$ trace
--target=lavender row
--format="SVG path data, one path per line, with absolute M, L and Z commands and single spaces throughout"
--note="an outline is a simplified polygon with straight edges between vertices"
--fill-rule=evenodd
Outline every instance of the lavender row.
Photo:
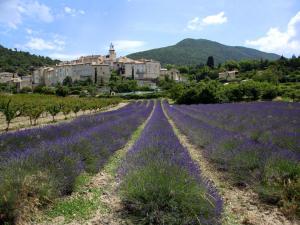
M 103 115 L 88 116 L 66 124 L 59 125 L 57 131 L 51 126 L 48 133 L 50 140 L 45 137 L 43 141 L 36 144 L 33 147 L 27 146 L 21 150 L 16 150 L 3 153 L 0 163 L 0 215 L 5 215 L 0 218 L 0 222 L 10 221 L 14 219 L 20 201 L 26 201 L 26 194 L 23 193 L 24 189 L 34 195 L 44 204 L 55 197 L 71 193 L 73 189 L 76 178 L 84 171 L 89 172 L 97 172 L 114 152 L 124 146 L 128 141 L 131 135 L 145 120 L 149 116 L 153 106 L 153 102 L 149 103 L 144 102 L 135 104 L 113 112 L 108 112 Z M 77 132 L 73 132 L 69 135 L 60 135 L 60 131 L 65 132 L 64 125 L 75 128 L 78 127 Z M 84 123 L 90 123 L 92 127 L 87 127 Z M 109 114 L 116 115 L 111 118 Z M 72 127 L 72 123 L 77 124 Z M 43 131 L 47 130 L 46 126 Z M 55 134 L 49 133 L 54 131 Z M 28 190 L 24 187 L 29 187 Z
M 142 103 L 138 102 L 136 103 L 132 103 L 118 110 L 101 113 L 94 115 L 90 115 L 82 116 L 74 120 L 70 124 L 69 122 L 57 124 L 36 128 L 23 130 L 21 131 L 2 134 L 0 136 L 0 152 L 6 152 L 18 149 L 20 151 L 29 147 L 37 146 L 46 140 L 47 141 L 53 141 L 60 138 L 65 137 L 70 137 L 83 131 L 86 131 L 86 129 L 91 129 L 98 126 L 103 123 L 109 123 L 109 122 L 123 117 L 126 115 L 132 114 Z
M 184 106 L 176 106 L 177 110 L 182 110 L 183 112 L 211 125 L 223 129 L 241 134 L 243 134 L 252 139 L 259 142 L 272 144 L 278 147 L 286 148 L 293 151 L 300 153 L 300 122 L 298 118 L 300 114 L 300 104 L 296 103 L 262 102 L 257 103 L 229 104 L 199 105 L 193 105 L 188 107 Z
M 204 156 L 212 162 L 219 169 L 226 172 L 227 178 L 235 184 L 244 186 L 249 184 L 257 192 L 262 200 L 268 203 L 276 204 L 289 213 L 289 216 L 296 214 L 300 208 L 298 190 L 300 171 L 300 153 L 294 150 L 300 147 L 296 144 L 292 149 L 288 145 L 280 146 L 271 141 L 262 141 L 249 137 L 246 132 L 240 132 L 231 130 L 226 128 L 226 124 L 222 124 L 222 120 L 218 118 L 221 108 L 224 113 L 229 112 L 231 116 L 235 117 L 233 110 L 239 108 L 240 110 L 237 117 L 244 117 L 239 114 L 252 115 L 252 120 L 255 121 L 256 115 L 263 115 L 264 113 L 256 111 L 263 110 L 269 115 L 273 109 L 282 111 L 287 124 L 293 124 L 293 128 L 285 128 L 286 125 L 277 121 L 279 116 L 275 117 L 273 123 L 268 120 L 265 126 L 261 120 L 262 127 L 270 126 L 280 130 L 291 129 L 295 132 L 295 136 L 299 136 L 298 120 L 296 116 L 298 109 L 298 105 L 290 105 L 286 104 L 286 110 L 282 104 L 277 105 L 277 103 L 263 105 L 262 103 L 252 104 L 245 104 L 244 110 L 242 110 L 243 104 L 205 105 L 183 106 L 171 105 L 164 103 L 168 113 L 182 132 L 196 145 L 203 150 Z M 238 126 L 238 119 L 231 119 L 236 121 L 236 126 Z M 290 122 L 287 115 L 290 115 Z M 248 129 L 253 129 L 250 125 Z M 270 105 L 271 111 L 267 106 Z
M 185 192 L 195 194 L 194 199 L 198 199 L 197 204 L 202 205 L 195 214 L 192 219 L 187 216 L 187 220 L 176 220 L 176 216 L 180 216 L 185 219 L 185 214 L 181 215 L 182 211 L 178 209 L 184 206 L 178 206 L 177 215 L 172 215 L 173 221 L 171 222 L 163 221 L 167 224 L 189 224 L 195 222 L 197 216 L 202 224 L 218 224 L 222 208 L 222 201 L 214 188 L 206 181 L 202 179 L 201 174 L 197 165 L 191 158 L 187 150 L 181 144 L 175 134 L 164 113 L 160 102 L 158 102 L 151 118 L 145 128 L 140 137 L 134 145 L 128 152 L 119 169 L 119 176 L 125 185 L 125 191 L 125 203 L 130 195 L 132 186 L 135 187 L 143 186 L 141 195 L 151 195 L 153 191 L 159 198 L 164 199 L 164 202 L 157 202 L 162 200 L 148 198 L 149 202 L 155 202 L 157 208 L 162 211 L 167 211 L 168 206 L 168 201 L 179 201 L 180 197 L 174 197 L 174 199 L 164 198 L 163 192 L 164 188 L 163 184 L 167 183 L 171 193 L 167 193 L 172 196 L 172 192 L 176 193 L 180 196 L 180 191 L 176 190 L 181 180 L 177 177 L 182 173 L 186 173 L 185 182 L 189 183 Z M 144 208 L 147 212 L 145 217 L 154 214 L 155 219 L 148 218 L 149 222 L 163 224 L 157 214 L 153 213 L 154 209 L 150 207 L 149 209 L 146 200 L 142 200 Z M 193 188 L 192 181 L 195 181 L 207 198 L 200 200 L 197 198 L 200 193 L 194 193 Z M 129 184 L 132 176 L 134 177 L 136 173 L 141 173 L 135 176 L 139 177 L 131 187 Z M 149 170 L 155 171 L 153 176 L 147 176 Z M 206 202 L 212 202 L 214 206 L 208 206 Z M 156 179 L 158 179 L 158 187 L 154 184 Z M 189 203 L 193 206 L 193 200 Z M 176 211 L 176 206 L 172 210 Z M 193 213 L 191 208 L 189 213 Z M 136 192 L 135 197 L 139 194 Z M 162 176 L 166 173 L 166 177 Z M 174 183 L 171 182 L 174 178 Z M 168 182 L 174 185 L 173 187 Z M 143 176 L 145 177 L 142 182 Z M 161 214 L 167 214 L 167 212 Z

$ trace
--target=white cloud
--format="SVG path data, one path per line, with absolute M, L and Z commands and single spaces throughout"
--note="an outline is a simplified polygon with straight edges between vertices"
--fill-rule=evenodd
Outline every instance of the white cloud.
M 43 4 L 41 4 L 37 1 L 30 1 L 26 4 L 25 2 L 23 6 L 24 12 L 25 14 L 31 17 L 35 17 L 40 20 L 44 22 L 50 23 L 51 22 L 54 20 L 54 17 L 51 12 L 51 9 L 47 6 Z
M 27 34 L 30 34 L 28 35 L 32 34 L 33 30 L 32 32 L 32 29 L 28 28 L 24 29 L 26 30 Z
M 36 18 L 40 21 L 49 23 L 53 21 L 54 20 L 54 16 L 52 14 L 51 9 L 47 6 L 38 2 L 39 1 L 27 0 L 22 1 L 20 0 L 0 0 L 0 24 L 16 29 L 18 25 L 22 24 L 24 17 Z
M 67 6 L 64 7 L 64 11 L 67 15 L 68 14 L 72 16 L 75 16 L 80 14 L 81 15 L 85 15 L 85 11 L 83 10 L 77 10 L 73 8 L 71 8 Z
M 187 28 L 191 30 L 197 30 L 202 29 L 203 24 L 202 24 L 201 20 L 197 17 L 193 18 L 192 20 L 188 21 L 188 23 Z
M 65 8 L 64 6 L 64 11 L 67 13 L 72 13 L 72 9 L 71 8 L 66 6 Z
M 57 37 L 55 37 L 51 40 L 46 40 L 42 38 L 36 37 L 29 37 L 29 41 L 26 43 L 22 45 L 17 45 L 16 47 L 24 49 L 36 50 L 40 51 L 45 50 L 54 50 L 59 51 L 63 50 L 65 45 L 65 41 Z
M 226 23 L 228 20 L 226 16 L 225 17 L 225 12 L 221 12 L 215 15 L 211 15 L 206 17 L 202 19 L 201 19 L 198 17 L 193 18 L 192 20 L 188 21 L 187 28 L 187 29 L 192 30 L 199 30 L 203 29 L 203 27 L 211 25 L 218 25 Z
M 85 15 L 85 11 L 84 10 L 80 10 L 78 11 L 81 15 Z
M 227 21 L 227 17 L 226 17 L 224 12 L 220 12 L 219 14 L 208 16 L 204 18 L 203 18 L 202 22 L 206 25 L 221 24 L 226 23 Z
M 146 43 L 143 41 L 126 40 L 117 40 L 112 43 L 115 45 L 115 49 L 119 51 L 123 51 L 136 50 L 144 46 L 145 46 Z
M 300 10 L 288 23 L 286 31 L 283 32 L 278 29 L 280 28 L 274 27 L 269 29 L 265 36 L 259 38 L 255 40 L 248 40 L 246 41 L 246 45 L 257 47 L 259 49 L 263 51 L 272 52 L 279 54 L 283 54 L 289 56 L 295 53 L 296 54 L 300 54 Z
M 1 0 L 0 3 L 0 24 L 2 24 L 8 26 L 8 27 L 16 29 L 19 24 L 21 24 L 22 20 L 22 16 L 21 14 L 22 8 L 20 8 L 20 4 L 19 0 Z

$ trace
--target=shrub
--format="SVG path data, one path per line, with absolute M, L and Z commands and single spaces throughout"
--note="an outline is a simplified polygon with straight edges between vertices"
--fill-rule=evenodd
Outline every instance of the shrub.
M 300 216 L 300 167 L 299 163 L 289 160 L 272 158 L 268 160 L 265 166 L 264 172 L 264 176 L 263 181 L 258 188 L 259 195 L 262 200 L 268 203 L 281 205 L 283 209 L 287 215 L 296 215 Z
M 42 87 L 41 93 L 51 95 L 55 95 L 55 88 L 51 87 Z
M 66 97 L 69 93 L 69 88 L 65 86 L 59 86 L 56 90 L 56 94 L 57 96 Z
M 256 82 L 248 81 L 240 84 L 240 87 L 243 92 L 244 98 L 251 100 L 258 100 L 260 98 L 261 94 L 261 90 L 260 83 Z
M 33 90 L 34 93 L 41 93 L 39 94 L 43 93 L 43 87 L 45 87 L 40 85 L 33 88 Z
M 265 100 L 271 100 L 278 96 L 278 90 L 277 86 L 266 83 L 267 84 L 263 84 L 262 89 L 262 94 L 261 98 Z
M 171 166 L 163 163 L 159 164 L 157 163 L 142 168 L 127 175 L 121 185 L 121 193 L 122 199 L 129 211 L 136 217 L 137 223 L 142 224 L 172 224 L 176 225 L 187 224 L 197 220 L 200 211 L 201 212 L 201 216 L 208 217 L 213 206 L 209 204 L 204 190 L 187 172 L 176 166 Z
M 39 170 L 34 166 L 30 166 L 27 161 L 22 164 L 21 166 L 19 162 L 14 162 L 5 168 L 2 168 L 1 174 L 2 178 L 0 185 L 0 192 L 3 194 L 0 197 L 0 211 L 4 217 L 0 217 L 0 223 L 4 221 L 11 222 L 12 225 L 14 220 L 15 221 L 19 219 L 20 216 L 27 214 L 26 210 L 31 209 L 38 206 L 42 206 L 47 203 L 48 203 L 49 199 L 52 199 L 57 196 L 56 189 L 52 179 L 49 176 L 47 171 Z
M 21 89 L 20 93 L 27 93 L 32 92 L 32 88 L 30 87 L 25 87 Z

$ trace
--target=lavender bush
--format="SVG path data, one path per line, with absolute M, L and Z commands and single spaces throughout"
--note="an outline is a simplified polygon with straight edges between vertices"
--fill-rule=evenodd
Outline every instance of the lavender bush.
M 149 103 L 145 102 L 133 103 L 121 109 L 92 116 L 85 116 L 68 123 L 21 131 L 20 132 L 4 134 L 0 136 L 1 149 L 0 158 L 0 224 L 8 221 L 12 221 L 17 217 L 22 204 L 27 201 L 29 196 L 39 200 L 41 205 L 46 204 L 54 198 L 63 195 L 71 193 L 73 190 L 75 180 L 81 172 L 97 172 L 114 152 L 125 145 L 134 131 L 149 115 L 153 107 L 153 102 Z M 43 183 L 44 180 L 48 181 Z
M 229 177 L 235 184 L 244 186 L 251 185 L 260 195 L 263 200 L 270 203 L 275 203 L 282 207 L 289 215 L 299 214 L 300 172 L 300 153 L 299 149 L 300 145 L 300 124 L 298 118 L 300 114 L 300 104 L 294 103 L 260 102 L 256 103 L 223 104 L 205 105 L 170 105 L 165 103 L 168 113 L 183 133 L 187 135 L 192 142 L 204 150 L 204 155 L 215 164 L 217 168 L 229 172 Z
M 160 102 L 156 106 L 154 113 L 145 128 L 140 137 L 134 145 L 128 152 L 119 169 L 119 177 L 121 180 L 120 192 L 124 203 L 130 214 L 134 216 L 134 221 L 139 224 L 210 224 L 218 224 L 222 207 L 222 201 L 213 187 L 207 182 L 202 179 L 198 166 L 192 160 L 188 152 L 180 143 L 163 112 Z

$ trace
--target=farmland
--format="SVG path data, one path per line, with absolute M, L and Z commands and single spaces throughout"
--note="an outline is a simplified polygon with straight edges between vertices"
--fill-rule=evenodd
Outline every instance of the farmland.
M 106 112 L 96 112 L 99 108 L 112 104 L 117 104 L 119 100 L 107 99 L 107 103 L 97 100 L 83 101 L 86 109 L 94 110 L 95 114 L 80 116 L 67 123 L 60 123 L 13 132 L 0 134 L 0 224 L 33 224 L 62 224 L 66 223 L 81 224 L 88 222 L 96 224 L 232 224 L 296 224 L 299 218 L 300 142 L 300 126 L 299 121 L 300 107 L 298 103 L 263 102 L 222 104 L 172 105 L 166 100 L 147 100 L 133 101 L 121 108 Z M 70 107 L 78 102 L 71 100 Z M 68 103 L 58 101 L 57 105 Z
M 70 97 L 62 98 L 60 97 L 35 94 L 29 95 L 20 94 L 16 95 L 0 95 L 0 131 L 4 130 L 8 131 L 10 128 L 14 129 L 42 124 L 74 117 L 87 113 L 96 112 L 106 107 L 118 104 L 121 99 L 108 99 L 86 98 L 74 98 Z

